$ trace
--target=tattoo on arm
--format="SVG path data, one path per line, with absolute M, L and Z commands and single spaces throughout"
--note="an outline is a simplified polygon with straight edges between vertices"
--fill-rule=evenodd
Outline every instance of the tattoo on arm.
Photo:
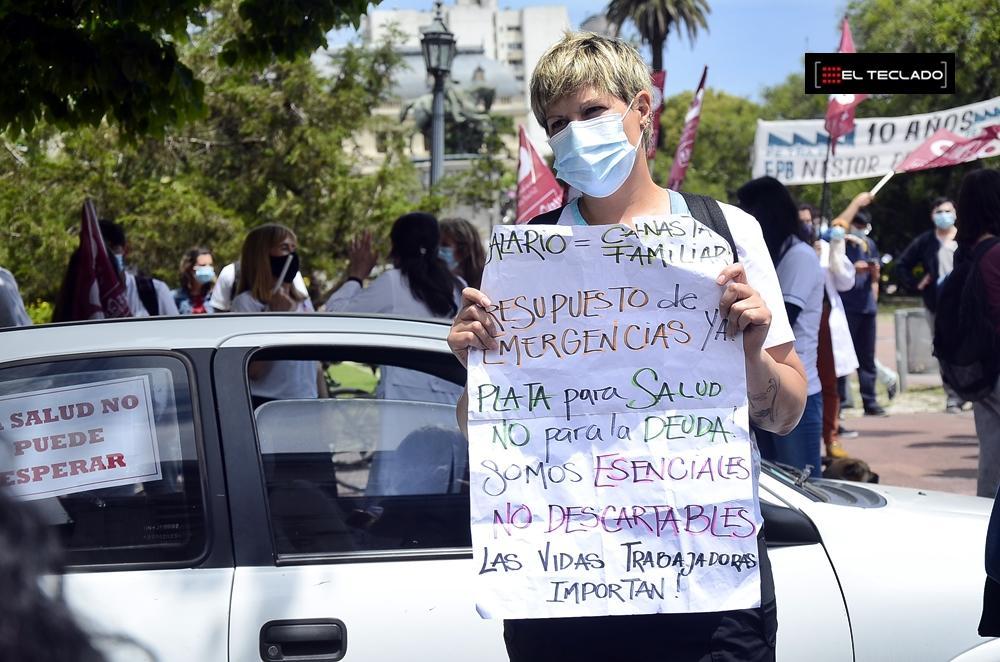
M 756 421 L 766 421 L 775 422 L 776 414 L 776 399 L 780 389 L 780 378 L 776 377 L 770 377 L 766 390 L 755 393 L 748 394 L 749 409 L 751 418 Z

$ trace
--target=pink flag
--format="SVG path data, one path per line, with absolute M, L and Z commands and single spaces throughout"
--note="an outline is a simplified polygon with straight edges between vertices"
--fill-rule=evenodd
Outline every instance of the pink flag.
M 79 320 L 126 317 L 132 316 L 126 298 L 125 287 L 112 264 L 101 233 L 95 208 L 91 200 L 87 199 L 83 205 L 79 252 L 76 273 L 72 313 L 72 319 Z
M 685 123 L 674 159 L 669 178 L 667 188 L 674 190 L 680 190 L 682 184 L 693 153 L 697 130 L 700 120 L 700 116 L 707 74 L 707 66 L 705 66 L 700 82 L 685 118 Z
M 651 77 L 652 81 L 652 108 L 653 114 L 652 118 L 650 143 L 647 152 L 647 159 L 651 161 L 655 158 L 657 144 L 659 139 L 660 127 L 660 121 L 663 104 L 663 93 L 666 75 L 666 71 L 658 71 L 652 73 Z
M 535 150 L 527 136 L 523 126 L 519 127 L 519 157 L 517 187 L 516 224 L 525 223 L 538 215 L 563 206 L 564 191 L 551 171 Z
M 853 130 L 855 121 L 855 109 L 858 104 L 868 97 L 864 94 L 839 94 L 831 96 L 827 110 L 825 126 L 831 142 L 831 150 L 835 154 L 836 142 L 840 137 L 849 133 Z M 842 23 L 842 32 L 840 44 L 838 49 L 838 53 L 855 53 L 855 47 L 847 18 L 845 17 Z
M 896 172 L 908 172 L 956 165 L 967 162 L 1000 155 L 1000 123 L 983 128 L 981 133 L 968 139 L 945 129 L 938 130 L 894 168 Z

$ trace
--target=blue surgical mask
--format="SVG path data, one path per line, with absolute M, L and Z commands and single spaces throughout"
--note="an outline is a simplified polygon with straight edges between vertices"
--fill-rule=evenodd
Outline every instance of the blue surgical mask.
M 458 263 L 454 255 L 454 251 L 452 247 L 439 246 L 438 255 L 446 264 L 451 271 L 458 267 Z
M 194 272 L 195 279 L 202 284 L 207 284 L 212 282 L 215 278 L 215 274 L 214 267 L 210 266 L 197 266 Z
M 117 253 L 111 253 L 111 256 L 115 264 L 117 272 L 121 272 L 124 271 L 125 267 L 124 255 Z
M 938 229 L 945 230 L 949 229 L 955 224 L 956 218 L 955 214 L 952 212 L 946 211 L 934 212 L 932 217 L 935 224 Z
M 558 177 L 587 196 L 598 198 L 608 197 L 621 188 L 633 169 L 637 151 L 642 143 L 631 145 L 624 129 L 624 114 L 610 113 L 589 120 L 572 122 L 548 141 L 554 155 L 554 168 Z M 626 114 L 632 109 L 630 103 Z
M 835 226 L 830 229 L 829 235 L 829 239 L 831 242 L 836 241 L 841 241 L 845 239 L 846 232 L 844 228 L 839 226 Z

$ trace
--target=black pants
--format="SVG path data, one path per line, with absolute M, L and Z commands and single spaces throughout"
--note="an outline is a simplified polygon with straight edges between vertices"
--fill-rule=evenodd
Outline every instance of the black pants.
M 876 390 L 875 346 L 876 340 L 876 314 L 860 314 L 848 312 L 847 317 L 848 323 L 859 365 L 858 371 L 861 396 L 865 410 L 877 407 Z
M 773 662 L 775 658 L 777 615 L 772 574 L 763 537 L 758 536 L 758 549 L 760 560 L 762 607 L 753 609 L 706 613 L 507 620 L 504 624 L 504 636 L 510 662 L 722 662 Z

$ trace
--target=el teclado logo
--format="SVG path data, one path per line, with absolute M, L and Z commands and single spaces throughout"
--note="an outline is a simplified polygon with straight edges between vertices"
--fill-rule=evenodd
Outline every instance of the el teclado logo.
M 955 90 L 955 77 L 956 57 L 954 53 L 927 53 L 911 54 L 889 53 L 806 53 L 805 58 L 805 93 L 811 94 L 952 94 Z

